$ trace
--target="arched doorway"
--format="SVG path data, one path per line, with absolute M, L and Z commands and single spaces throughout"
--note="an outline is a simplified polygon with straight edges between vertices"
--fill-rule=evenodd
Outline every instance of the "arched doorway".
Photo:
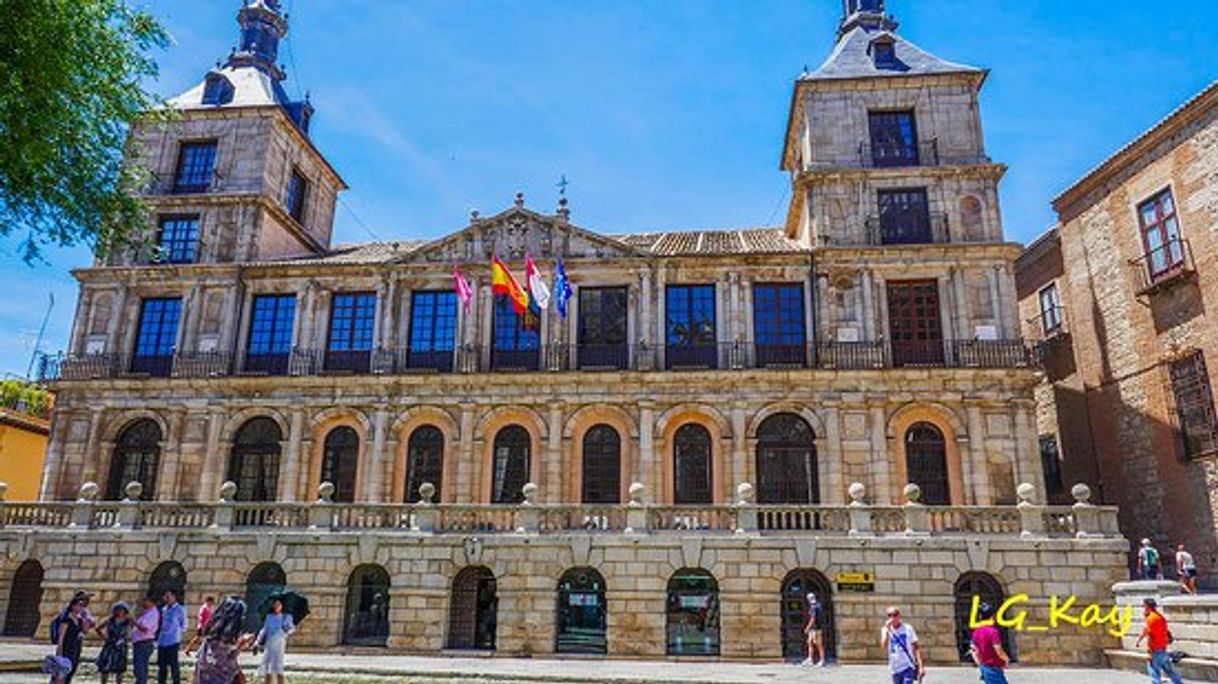
M 4 624 L 3 636 L 30 638 L 35 636 L 41 619 L 40 608 L 43 591 L 42 584 L 44 577 L 44 569 L 37 560 L 27 560 L 21 564 L 15 572 L 10 590 L 7 611 Z
M 125 498 L 125 488 L 131 482 L 139 482 L 143 487 L 141 499 L 149 501 L 154 499 L 160 453 L 160 444 L 163 437 L 160 427 L 154 420 L 145 418 L 134 422 L 123 429 L 116 441 L 110 466 L 105 499 L 115 501 Z
M 526 429 L 518 425 L 510 425 L 500 430 L 495 437 L 493 451 L 493 473 L 491 499 L 491 503 L 517 504 L 524 501 L 523 486 L 528 482 L 531 456 L 531 437 Z
M 609 425 L 599 424 L 589 429 L 584 435 L 582 445 L 582 502 L 586 504 L 615 504 L 621 502 L 621 439 L 618 431 Z
M 564 573 L 559 582 L 557 592 L 556 653 L 607 654 L 607 617 L 606 586 L 603 576 L 593 568 L 572 568 Z
M 453 582 L 451 597 L 448 640 L 448 648 L 459 650 L 482 650 L 493 651 L 496 647 L 497 619 L 497 587 L 494 575 L 485 566 L 466 567 L 458 573 Z
M 713 502 L 712 489 L 712 440 L 710 432 L 702 425 L 691 423 L 679 427 L 674 436 L 674 502 L 678 504 L 709 504 Z
M 819 504 L 819 489 L 814 430 L 802 417 L 789 413 L 781 413 L 766 418 L 757 429 L 756 465 L 757 473 L 757 503 L 762 504 Z
M 921 503 L 929 505 L 948 505 L 950 501 L 950 491 L 947 465 L 945 440 L 942 432 L 935 425 L 925 422 L 919 422 L 911 426 L 907 431 L 905 437 L 906 472 L 908 482 L 916 484 L 921 488 Z
M 667 588 L 667 655 L 679 655 L 718 656 L 720 651 L 718 584 L 714 577 L 704 569 L 679 569 L 670 579 Z
M 807 657 L 807 640 L 804 629 L 809 620 L 810 612 L 809 594 L 815 594 L 820 608 L 820 625 L 826 658 L 830 661 L 836 660 L 836 634 L 832 588 L 830 583 L 819 571 L 808 569 L 798 569 L 789 573 L 783 582 L 781 592 L 781 619 L 783 658 L 790 661 L 801 661 Z
M 968 572 L 961 575 L 957 581 L 954 590 L 956 635 L 958 654 L 962 662 L 973 662 L 970 653 L 971 637 L 970 620 L 975 597 L 979 597 L 978 603 L 988 603 L 997 610 L 1005 600 L 1005 592 L 1000 581 L 992 575 L 982 572 Z M 1000 628 L 1003 648 L 1014 661 L 1018 658 L 1012 648 L 1010 630 Z
M 335 428 L 328 433 L 324 441 L 320 478 L 320 482 L 331 482 L 334 486 L 333 501 L 337 503 L 353 503 L 355 498 L 360 442 L 358 433 L 348 425 Z
M 266 613 L 261 610 L 265 601 L 273 594 L 284 589 L 287 582 L 286 574 L 280 565 L 274 562 L 264 562 L 257 565 L 247 576 L 245 598 L 248 609 L 246 615 L 246 630 L 255 632 L 259 629 Z
M 388 574 L 381 566 L 369 564 L 357 567 L 349 576 L 343 637 L 343 643 L 347 645 L 386 647 L 389 634 L 389 625 L 390 579 Z
M 178 598 L 178 602 L 184 602 L 187 582 L 187 575 L 183 566 L 176 561 L 166 561 L 157 566 L 149 577 L 149 584 L 148 595 L 160 603 L 164 600 L 165 592 L 172 590 Z
M 274 501 L 277 497 L 278 478 L 281 454 L 282 433 L 279 426 L 272 418 L 258 417 L 248 421 L 236 432 L 229 462 L 228 479 L 237 484 L 236 500 L 244 502 L 261 502 Z
M 408 441 L 406 489 L 406 503 L 416 503 L 420 501 L 419 487 L 424 483 L 430 483 L 435 487 L 436 495 L 433 501 L 439 503 L 442 490 L 444 437 L 440 429 L 432 425 L 423 425 L 412 431 Z

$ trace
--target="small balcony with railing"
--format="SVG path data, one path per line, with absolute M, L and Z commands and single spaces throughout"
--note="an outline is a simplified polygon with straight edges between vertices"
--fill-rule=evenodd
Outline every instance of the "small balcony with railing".
M 911 144 L 899 141 L 881 142 L 867 140 L 859 141 L 857 149 L 857 156 L 859 167 L 867 169 L 889 169 L 894 168 L 936 166 L 940 165 L 939 145 L 937 139 L 917 141 Z
M 932 244 L 945 244 L 951 242 L 948 214 L 942 213 L 907 213 L 892 216 L 876 215 L 868 216 L 864 222 L 866 245 L 871 246 L 902 246 Z
M 1170 289 L 1182 283 L 1190 281 L 1196 277 L 1196 267 L 1189 240 L 1173 238 L 1157 248 L 1149 251 L 1140 257 L 1129 261 L 1137 296 L 1149 296 Z

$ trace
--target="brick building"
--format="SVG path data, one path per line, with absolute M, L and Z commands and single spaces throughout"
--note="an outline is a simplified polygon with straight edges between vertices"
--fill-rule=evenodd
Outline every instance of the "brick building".
M 1176 544 L 1184 543 L 1192 550 L 1204 575 L 1218 569 L 1218 464 L 1218 421 L 1215 417 L 1212 389 L 1218 365 L 1218 275 L 1218 83 L 1206 89 L 1062 193 L 1054 202 L 1060 224 L 1030 245 L 1017 262 L 1019 296 L 1025 336 L 1039 340 L 1047 375 L 1037 390 L 1037 425 L 1050 496 L 1060 495 L 1063 482 L 1085 481 L 1121 510 L 1121 527 L 1130 538 L 1150 537 L 1170 561 Z

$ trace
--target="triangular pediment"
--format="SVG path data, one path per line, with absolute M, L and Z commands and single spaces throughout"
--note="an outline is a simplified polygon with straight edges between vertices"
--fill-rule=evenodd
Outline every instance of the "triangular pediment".
M 475 217 L 466 228 L 427 244 L 400 258 L 401 262 L 467 263 L 488 261 L 495 255 L 506 261 L 521 261 L 527 253 L 537 259 L 556 259 L 571 260 L 642 257 L 643 253 L 619 240 L 598 234 L 571 224 L 564 216 L 546 216 L 521 207 L 515 207 L 497 215 L 485 218 Z

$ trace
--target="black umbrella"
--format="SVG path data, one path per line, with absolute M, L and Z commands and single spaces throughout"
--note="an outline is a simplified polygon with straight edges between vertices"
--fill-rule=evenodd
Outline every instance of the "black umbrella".
M 260 603 L 258 611 L 263 618 L 271 612 L 272 604 L 277 600 L 282 602 L 284 613 L 292 615 L 295 624 L 300 625 L 310 612 L 308 599 L 295 591 L 284 588 L 271 594 Z

